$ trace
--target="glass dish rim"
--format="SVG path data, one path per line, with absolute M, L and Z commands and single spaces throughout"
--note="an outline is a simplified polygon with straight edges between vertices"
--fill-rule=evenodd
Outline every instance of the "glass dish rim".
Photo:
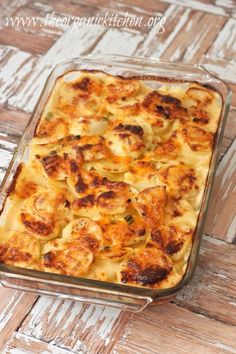
M 21 279 L 25 278 L 45 282 L 76 287 L 83 289 L 86 288 L 93 291 L 100 290 L 113 293 L 119 295 L 126 294 L 131 294 L 134 296 L 148 296 L 154 299 L 174 294 L 187 285 L 192 278 L 197 265 L 197 261 L 202 235 L 198 236 L 198 242 L 194 241 L 196 238 L 197 228 L 200 226 L 198 233 L 202 233 L 206 217 L 206 210 L 209 203 L 209 197 L 216 168 L 215 162 L 213 172 L 210 183 L 206 182 L 206 186 L 203 194 L 207 194 L 206 201 L 202 201 L 201 210 L 204 209 L 205 213 L 201 223 L 198 219 L 196 228 L 193 239 L 193 243 L 197 243 L 193 265 L 189 271 L 189 259 L 188 266 L 182 279 L 173 287 L 162 289 L 153 289 L 101 281 L 46 272 L 11 266 L 0 263 L 0 277 L 9 277 Z M 223 85 L 226 90 L 226 95 L 222 99 L 222 111 L 217 131 L 218 135 L 218 145 L 215 144 L 212 154 L 212 160 L 214 154 L 218 155 L 219 145 L 222 138 L 223 132 L 229 109 L 231 96 L 232 93 L 228 83 L 212 73 L 201 64 L 193 64 L 178 62 L 172 62 L 165 60 L 154 58 L 149 58 L 138 56 L 131 57 L 131 56 L 108 54 L 88 54 L 66 60 L 56 64 L 47 78 L 41 93 L 39 97 L 14 154 L 5 175 L 0 188 L 0 194 L 2 193 L 13 163 L 18 154 L 18 150 L 26 135 L 36 114 L 40 103 L 43 97 L 47 86 L 58 68 L 68 64 L 77 64 L 85 62 L 97 64 L 99 60 L 109 60 L 110 65 L 122 63 L 129 67 L 133 65 L 126 62 L 128 60 L 138 61 L 141 64 L 158 64 L 163 66 L 187 69 L 194 68 L 199 69 L 201 73 L 208 76 Z M 194 80 L 176 80 L 173 75 L 171 78 L 174 82 L 197 82 Z M 75 70 L 74 69 L 65 71 L 62 75 Z M 212 161 L 210 162 L 209 173 L 212 167 Z M 155 75 L 156 79 L 160 79 L 159 75 Z M 189 257 L 190 258 L 193 252 L 193 247 Z M 166 81 L 165 76 L 162 81 Z

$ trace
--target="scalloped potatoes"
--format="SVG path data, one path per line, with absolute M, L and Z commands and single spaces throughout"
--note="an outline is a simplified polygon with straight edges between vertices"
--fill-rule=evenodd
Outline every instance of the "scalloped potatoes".
M 29 148 L 28 162 L 20 165 L 1 217 L 0 230 L 0 260 L 7 264 L 62 274 L 149 288 L 165 288 L 175 286 L 182 278 L 186 269 L 206 181 L 222 104 L 220 95 L 215 91 L 195 83 L 173 84 L 153 89 L 154 80 L 127 79 L 101 73 L 103 72 L 76 72 L 76 78 L 68 79 L 67 73 L 58 79 L 42 114 Z

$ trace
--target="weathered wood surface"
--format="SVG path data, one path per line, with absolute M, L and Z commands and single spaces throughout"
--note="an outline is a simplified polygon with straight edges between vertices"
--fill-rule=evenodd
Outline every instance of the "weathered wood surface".
M 147 354 L 166 353 L 185 354 L 193 353 L 197 354 L 202 353 L 235 353 L 235 327 L 229 325 L 221 322 L 216 321 L 207 317 L 193 312 L 173 304 L 165 304 L 167 305 L 155 308 L 149 307 L 141 313 L 133 316 L 130 326 L 126 332 L 125 336 L 117 343 L 113 350 L 113 354 L 134 354 L 138 353 Z
M 55 64 L 72 57 L 90 53 L 138 55 L 192 63 L 200 63 L 229 83 L 233 92 L 232 107 L 226 125 L 221 151 L 221 158 L 217 171 L 205 231 L 206 235 L 203 240 L 197 270 L 191 284 L 181 291 L 171 304 L 146 309 L 143 313 L 133 315 L 106 307 L 82 304 L 48 297 L 22 293 L 18 291 L 0 288 L 0 353 L 52 353 L 58 354 L 77 353 L 84 354 L 111 353 L 115 354 L 184 353 L 236 353 L 236 279 L 235 275 L 236 211 L 236 138 L 236 0 L 165 0 L 161 1 L 151 0 L 112 1 L 108 0 L 70 1 L 30 0 L 10 1 L 2 0 L 0 5 L 0 180 L 3 178 L 11 158 L 41 91 L 48 74 Z M 57 17 L 72 16 L 93 16 L 97 14 L 113 13 L 124 14 L 128 12 L 136 16 L 143 16 L 145 22 L 150 16 L 166 16 L 165 32 L 158 35 L 158 25 L 150 29 L 143 25 L 137 28 L 107 28 L 81 27 L 77 33 L 71 33 L 70 28 L 40 26 L 45 16 L 54 11 Z M 6 27 L 5 16 L 39 16 L 41 22 L 34 26 Z
M 236 215 L 235 211 L 236 191 L 236 137 L 228 150 L 221 160 L 217 170 L 214 186 L 213 188 L 211 202 L 209 208 L 208 217 L 208 221 L 206 229 L 206 233 L 220 239 L 236 244 Z
M 3 349 L 3 352 L 7 354 L 20 353 L 37 353 L 58 354 L 69 354 L 72 352 L 47 343 L 17 332 L 14 332 L 6 345 Z
M 0 295 L 1 299 L 0 304 L 0 335 L 1 337 L 0 350 L 9 338 L 9 334 L 15 331 L 23 320 L 32 307 L 34 303 L 37 299 L 37 296 L 33 294 L 29 294 L 14 290 L 10 289 L 4 288 L 0 285 Z

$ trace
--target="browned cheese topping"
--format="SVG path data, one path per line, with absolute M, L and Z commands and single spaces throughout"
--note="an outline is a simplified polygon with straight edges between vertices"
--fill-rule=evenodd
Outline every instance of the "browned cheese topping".
M 154 289 L 173 287 L 182 279 L 186 270 L 207 177 L 222 105 L 220 94 L 196 83 L 169 83 L 159 87 L 155 80 L 127 79 L 98 72 L 71 72 L 58 79 L 43 111 L 30 146 L 30 155 L 27 162 L 21 164 L 11 188 L 0 221 L 0 260 L 6 264 L 67 275 Z

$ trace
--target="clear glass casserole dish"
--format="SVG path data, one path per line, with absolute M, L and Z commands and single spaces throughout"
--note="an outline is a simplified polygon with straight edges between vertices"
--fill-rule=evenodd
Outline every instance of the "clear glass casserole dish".
M 221 95 L 223 104 L 217 132 L 207 180 L 193 240 L 193 243 L 186 272 L 181 281 L 175 287 L 164 289 L 152 289 L 136 287 L 93 280 L 65 275 L 54 274 L 11 266 L 0 263 L 0 275 L 2 285 L 13 288 L 45 294 L 53 295 L 63 298 L 96 304 L 106 305 L 133 311 L 140 311 L 150 303 L 159 304 L 169 301 L 184 286 L 189 282 L 193 275 L 196 267 L 200 245 L 212 183 L 216 168 L 220 142 L 229 109 L 231 92 L 225 83 L 208 72 L 203 67 L 176 63 L 171 63 L 142 58 L 134 58 L 122 56 L 112 56 L 91 56 L 76 58 L 57 65 L 48 78 L 45 86 L 19 145 L 9 166 L 1 187 L 0 209 L 4 208 L 4 203 L 19 163 L 26 158 L 24 152 L 27 145 L 34 135 L 38 121 L 58 77 L 72 71 L 81 70 L 94 70 L 124 77 L 138 77 L 142 78 L 155 77 L 157 87 L 164 84 L 168 86 L 174 83 L 194 82 L 211 87 Z

